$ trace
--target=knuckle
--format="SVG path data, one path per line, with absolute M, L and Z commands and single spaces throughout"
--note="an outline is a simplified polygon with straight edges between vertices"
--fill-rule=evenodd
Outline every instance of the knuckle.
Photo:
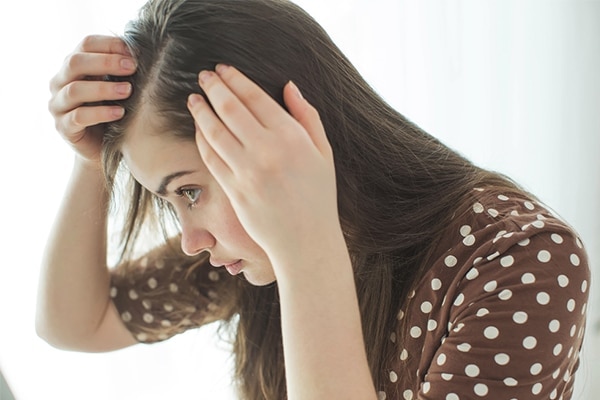
M 237 107 L 237 104 L 233 99 L 229 98 L 223 101 L 221 105 L 221 109 L 222 111 L 225 115 L 232 114 L 234 113 Z
M 85 126 L 83 122 L 84 114 L 81 109 L 82 108 L 78 108 L 74 110 L 68 115 L 70 116 L 69 120 L 69 124 L 75 128 L 80 128 Z
M 64 92 L 65 98 L 71 100 L 76 98 L 78 93 L 78 89 L 76 84 L 74 82 L 70 82 L 63 88 Z
M 93 47 L 98 38 L 98 35 L 88 35 L 83 38 L 78 47 L 81 51 L 85 52 L 90 51 Z
M 73 70 L 77 70 L 81 64 L 82 62 L 82 58 L 83 58 L 81 53 L 76 52 L 71 54 L 67 57 L 65 61 L 66 69 Z

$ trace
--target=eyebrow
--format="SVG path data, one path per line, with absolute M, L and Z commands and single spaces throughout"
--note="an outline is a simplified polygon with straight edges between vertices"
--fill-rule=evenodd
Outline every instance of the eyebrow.
M 193 173 L 195 171 L 180 171 L 171 174 L 163 178 L 156 193 L 161 196 L 165 196 L 167 192 L 166 189 L 170 182 L 179 177 Z

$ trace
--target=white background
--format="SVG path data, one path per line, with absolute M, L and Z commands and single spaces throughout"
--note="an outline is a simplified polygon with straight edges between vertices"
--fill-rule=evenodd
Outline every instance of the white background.
M 591 0 L 326 0 L 297 1 L 321 23 L 369 81 L 397 109 L 433 134 L 477 163 L 512 176 L 556 210 L 581 233 L 597 275 L 600 257 L 600 62 L 600 2 Z M 18 400 L 59 399 L 230 399 L 228 354 L 217 346 L 211 327 L 187 333 L 162 344 L 136 347 L 108 354 L 79 354 L 55 350 L 36 337 L 34 330 L 35 300 L 39 266 L 44 244 L 71 168 L 72 154 L 55 132 L 47 108 L 48 82 L 66 56 L 86 33 L 120 33 L 126 21 L 134 17 L 142 1 L 33 0 L 4 2 L 0 11 L 1 94 L 0 99 L 0 258 L 0 365 Z M 599 294 L 594 280 L 589 308 L 590 316 L 576 399 L 594 399 L 600 394 L 600 325 Z

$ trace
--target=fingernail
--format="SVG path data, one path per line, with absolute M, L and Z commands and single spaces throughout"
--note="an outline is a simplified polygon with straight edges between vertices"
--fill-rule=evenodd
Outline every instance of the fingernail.
M 302 93 L 301 93 L 299 89 L 294 82 L 290 80 L 290 84 L 294 91 L 294 92 L 298 98 L 303 99 Z
M 123 117 L 123 116 L 125 112 L 124 108 L 120 107 L 116 107 L 118 108 L 112 108 L 111 112 L 114 117 L 119 118 Z
M 212 77 L 213 73 L 210 71 L 201 71 L 199 75 L 199 79 L 201 83 L 205 83 Z
M 218 74 L 223 74 L 228 68 L 229 70 L 229 65 L 225 64 L 217 64 L 215 68 L 215 69 Z
M 203 100 L 204 100 L 202 96 L 197 94 L 191 94 L 188 98 L 189 105 L 193 107 L 194 106 L 203 102 Z
M 129 83 L 121 83 L 116 86 L 116 91 L 118 94 L 125 95 L 129 94 L 131 90 L 131 84 Z
M 132 59 L 127 58 L 123 58 L 120 62 L 121 67 L 127 70 L 131 70 L 135 69 L 135 64 Z

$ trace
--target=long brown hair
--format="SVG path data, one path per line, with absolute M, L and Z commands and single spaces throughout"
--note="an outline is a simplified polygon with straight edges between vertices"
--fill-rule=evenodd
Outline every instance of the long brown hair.
M 138 71 L 130 79 L 135 90 L 130 98 L 120 103 L 127 110 L 124 119 L 108 125 L 104 147 L 104 163 L 108 184 L 112 187 L 121 159 L 119 147 L 128 125 L 143 106 L 150 107 L 164 133 L 194 141 L 193 121 L 186 107 L 187 95 L 199 91 L 196 74 L 203 69 L 212 69 L 218 63 L 232 64 L 257 83 L 283 106 L 282 89 L 286 81 L 293 80 L 310 103 L 318 110 L 334 152 L 340 221 L 352 260 L 370 369 L 377 389 L 384 387 L 387 366 L 396 356 L 396 345 L 388 339 L 394 331 L 402 342 L 405 329 L 397 324 L 396 314 L 406 303 L 407 295 L 424 271 L 438 237 L 474 187 L 487 184 L 518 190 L 508 179 L 479 168 L 426 133 L 384 102 L 366 82 L 318 24 L 299 7 L 284 0 L 150 0 L 126 29 L 123 38 L 138 61 Z M 285 377 L 277 286 L 255 287 L 241 282 L 234 308 L 237 332 L 234 345 L 236 375 L 242 398 L 253 399 L 285 399 Z M 145 217 L 156 213 L 152 196 L 135 181 L 123 241 L 125 250 L 135 242 Z

